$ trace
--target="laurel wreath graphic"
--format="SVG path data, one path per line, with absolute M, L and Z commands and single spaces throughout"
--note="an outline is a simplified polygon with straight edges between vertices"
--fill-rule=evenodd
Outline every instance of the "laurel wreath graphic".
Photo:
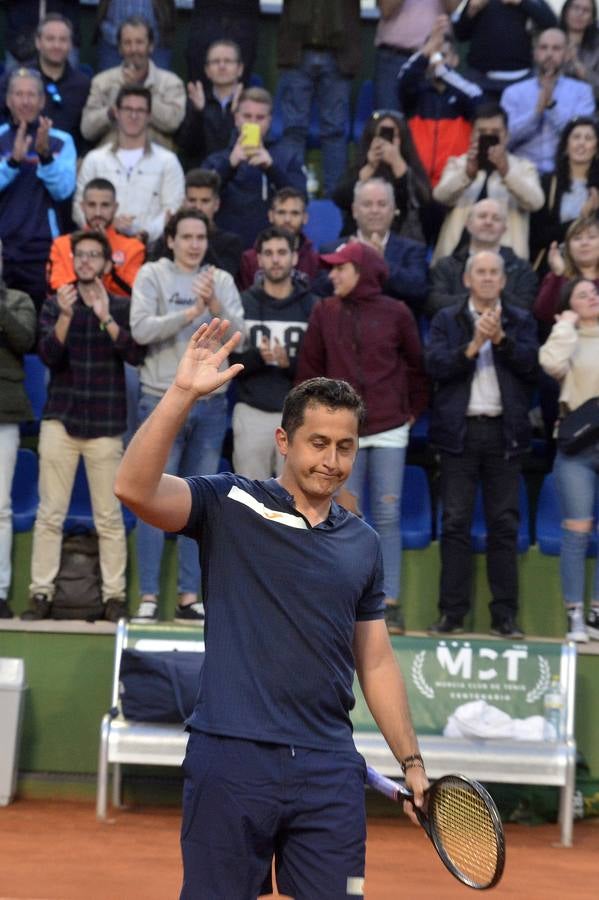
M 416 654 L 412 664 L 412 678 L 415 685 L 422 694 L 429 699 L 434 699 L 435 693 L 433 689 L 426 681 L 423 674 L 423 669 L 426 652 L 424 650 Z
M 539 677 L 535 685 L 526 695 L 526 703 L 533 703 L 540 699 L 546 691 L 549 686 L 551 679 L 550 665 L 546 658 L 542 656 L 538 656 L 539 668 Z

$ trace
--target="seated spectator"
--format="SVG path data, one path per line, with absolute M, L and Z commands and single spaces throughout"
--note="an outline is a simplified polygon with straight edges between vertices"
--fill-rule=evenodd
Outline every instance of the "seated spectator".
M 149 127 L 152 105 L 152 95 L 149 89 L 144 87 L 127 86 L 121 88 L 116 98 L 112 114 L 116 125 L 116 141 L 91 151 L 84 157 L 78 172 L 77 189 L 73 206 L 73 219 L 83 228 L 85 219 L 81 204 L 84 186 L 94 178 L 105 178 L 114 185 L 119 209 L 117 230 L 128 235 L 154 240 L 162 233 L 168 214 L 180 207 L 184 194 L 184 177 L 182 168 L 174 153 L 149 140 Z
M 592 87 L 596 101 L 599 100 L 599 33 L 597 25 L 597 11 L 596 0 L 565 0 L 560 13 L 560 27 L 566 35 L 567 43 L 566 62 L 564 68 L 565 75 L 588 82 Z
M 69 61 L 74 68 L 78 65 L 80 41 L 80 17 L 78 0 L 47 0 L 43 4 L 37 0 L 4 0 L 5 16 L 4 46 L 5 50 L 5 71 L 10 72 L 13 68 L 34 66 L 37 57 L 36 48 L 36 36 L 38 27 L 45 16 L 49 14 L 59 14 L 69 20 L 73 29 L 74 45 L 71 49 Z
M 85 139 L 95 144 L 115 141 L 117 125 L 114 112 L 116 98 L 123 87 L 144 87 L 152 94 L 151 115 L 148 123 L 150 140 L 172 149 L 174 134 L 181 124 L 185 114 L 185 87 L 180 78 L 170 71 L 157 67 L 151 59 L 154 38 L 152 29 L 144 19 L 132 15 L 119 28 L 119 49 L 122 59 L 122 64 L 101 72 L 92 79 L 90 93 L 82 114 L 81 131 Z
M 566 233 L 563 252 L 555 240 L 550 246 L 548 257 L 549 271 L 542 281 L 537 299 L 534 304 L 533 311 L 536 318 L 547 327 L 541 333 L 546 338 L 549 328 L 553 325 L 560 308 L 560 296 L 567 282 L 575 278 L 584 278 L 592 281 L 599 286 L 599 221 L 594 217 L 576 219 L 569 227 Z
M 171 68 L 172 52 L 176 21 L 176 0 L 122 0 L 99 0 L 94 37 L 94 41 L 97 45 L 97 70 L 102 71 L 120 65 L 120 29 L 126 20 L 134 15 L 142 18 L 148 24 L 156 38 L 153 42 L 151 54 L 154 64 L 163 69 Z
M 360 439 L 358 455 L 344 493 L 343 505 L 351 505 L 354 511 L 364 507 L 367 483 L 373 523 L 380 536 L 385 575 L 386 619 L 390 633 L 402 633 L 404 626 L 399 604 L 401 559 L 400 509 L 405 457 L 410 427 L 427 405 L 428 393 L 418 332 L 414 318 L 404 304 L 383 294 L 389 272 L 381 254 L 368 245 L 356 241 L 344 245 L 335 252 L 322 257 L 324 263 L 330 266 L 334 295 L 315 305 L 300 353 L 296 383 L 318 376 L 343 379 L 359 390 L 366 405 L 367 413 Z
M 188 79 L 193 82 L 201 79 L 207 88 L 206 69 L 206 59 L 209 46 L 224 39 L 233 41 L 239 46 L 244 70 L 244 82 L 246 86 L 254 67 L 260 17 L 260 0 L 194 0 L 193 9 L 189 26 L 189 35 L 186 53 Z
M 34 417 L 24 385 L 23 354 L 31 350 L 35 340 L 36 328 L 36 312 L 31 298 L 23 292 L 6 288 L 0 277 L 0 500 L 0 619 L 11 619 L 13 614 L 8 602 L 8 596 L 11 584 L 12 511 L 11 506 L 11 491 L 20 439 L 19 424 Z
M 473 78 L 483 88 L 488 99 L 498 101 L 505 88 L 530 74 L 532 60 L 531 47 L 531 23 L 538 29 L 552 28 L 557 25 L 556 17 L 548 3 L 543 0 L 474 0 L 469 0 L 454 18 L 454 32 L 458 41 L 468 42 L 467 62 L 470 69 L 468 76 Z
M 447 16 L 440 16 L 435 22 L 430 35 L 420 50 L 408 59 L 399 73 L 398 86 L 400 107 L 406 116 L 416 148 L 430 182 L 433 188 L 440 179 L 443 169 L 450 156 L 457 156 L 467 151 L 469 145 L 475 106 L 482 98 L 482 89 L 464 78 L 455 71 L 460 61 L 449 29 L 450 25 Z
M 512 151 L 534 163 L 540 173 L 553 171 L 556 150 L 562 130 L 574 114 L 591 117 L 596 107 L 593 91 L 590 84 L 562 75 L 567 53 L 566 37 L 560 29 L 552 28 L 541 33 L 537 39 L 534 54 L 536 71 L 535 75 L 509 87 L 503 92 L 501 104 L 507 115 L 510 135 L 509 146 Z
M 469 293 L 464 281 L 464 275 L 467 259 L 484 250 L 499 254 L 503 260 L 505 281 L 502 297 L 511 306 L 517 306 L 530 311 L 536 298 L 537 288 L 537 278 L 529 262 L 519 257 L 508 247 L 502 246 L 501 242 L 507 226 L 506 212 L 502 204 L 495 200 L 485 199 L 473 204 L 466 221 L 466 230 L 469 236 L 469 242 L 449 256 L 439 260 L 431 271 L 431 289 L 426 307 L 426 314 L 431 317 L 441 309 L 464 301 Z
M 209 45 L 207 52 L 205 69 L 208 85 L 205 89 L 200 79 L 187 84 L 188 99 L 185 118 L 176 136 L 179 149 L 185 155 L 186 167 L 197 166 L 207 156 L 228 146 L 235 123 L 234 115 L 243 86 L 242 81 L 243 65 L 239 46 L 232 41 L 222 40 Z
M 428 266 L 426 258 L 427 249 L 424 244 L 403 237 L 392 231 L 392 224 L 396 213 L 393 187 L 389 182 L 379 178 L 373 178 L 366 181 L 358 181 L 355 186 L 352 213 L 356 226 L 355 234 L 345 236 L 322 248 L 324 253 L 331 253 L 342 243 L 357 240 L 372 247 L 384 258 L 388 268 L 388 277 L 384 286 L 385 293 L 407 303 L 415 314 L 419 312 L 428 292 Z M 330 286 L 327 278 L 324 285 L 319 284 L 314 288 L 320 294 Z
M 417 240 L 424 240 L 423 211 L 431 199 L 429 183 L 407 125 L 402 115 L 391 110 L 374 111 L 365 128 L 357 151 L 355 163 L 350 166 L 333 193 L 332 198 L 345 214 L 343 229 L 345 234 L 355 231 L 355 222 L 351 214 L 356 181 L 364 182 L 374 177 L 389 181 L 393 186 L 397 213 L 393 222 L 393 230 L 402 236 Z
M 112 253 L 112 266 L 101 278 L 108 293 L 115 296 L 130 297 L 134 280 L 145 258 L 145 245 L 138 239 L 124 235 L 116 230 L 118 206 L 115 189 L 110 181 L 97 177 L 84 186 L 80 208 L 84 218 L 84 230 L 98 231 L 104 234 L 110 245 Z M 62 285 L 70 283 L 76 280 L 73 262 L 72 235 L 66 234 L 58 237 L 52 243 L 48 264 L 48 282 L 51 292 L 55 293 Z
M 8 80 L 6 103 L 10 112 L 10 122 L 0 126 L 0 235 L 3 241 L 4 277 L 7 286 L 27 291 L 39 310 L 46 296 L 46 264 L 52 240 L 59 232 L 59 204 L 69 198 L 75 189 L 76 151 L 71 135 L 52 127 L 52 121 L 41 114 L 46 100 L 44 86 L 38 71 L 16 68 Z
M 140 371 L 141 391 L 138 410 L 138 424 L 142 423 L 152 412 L 174 379 L 177 367 L 188 346 L 191 337 L 201 324 L 216 316 L 230 321 L 230 332 L 245 331 L 242 305 L 232 277 L 226 272 L 204 264 L 208 243 L 208 220 L 201 211 L 181 209 L 169 219 L 165 230 L 173 261 L 166 258 L 144 264 L 135 282 L 131 304 L 131 325 L 134 338 L 148 350 Z M 165 472 L 180 475 L 215 474 L 218 470 L 222 445 L 227 425 L 226 385 L 195 405 L 180 430 L 165 466 Z M 141 598 L 135 621 L 157 622 L 160 569 L 165 536 L 163 531 L 140 521 L 136 529 Z M 200 577 L 196 542 L 180 535 L 177 539 L 179 567 L 177 580 L 179 596 L 175 620 L 193 624 L 204 622 L 204 608 L 197 595 Z
M 316 299 L 306 285 L 292 279 L 292 273 L 298 262 L 294 234 L 273 225 L 261 232 L 256 241 L 257 264 L 262 274 L 261 283 L 254 285 L 241 294 L 247 333 L 244 349 L 231 355 L 230 364 L 240 362 L 245 366 L 237 382 L 237 400 L 233 413 L 233 463 L 235 472 L 253 479 L 265 479 L 281 473 L 283 462 L 275 443 L 275 432 L 280 423 L 284 400 L 293 385 L 301 343 Z
M 291 187 L 285 187 L 276 192 L 272 198 L 268 214 L 268 218 L 271 224 L 293 234 L 296 239 L 297 262 L 295 268 L 306 275 L 308 282 L 311 283 L 318 273 L 320 265 L 320 258 L 311 241 L 303 232 L 303 228 L 308 220 L 305 194 L 301 191 Z M 258 257 L 256 246 L 244 251 L 242 256 L 238 282 L 241 291 L 253 286 L 259 268 Z
M 38 620 L 50 617 L 55 578 L 59 572 L 63 525 L 67 513 L 80 455 L 84 460 L 98 539 L 105 619 L 114 622 L 125 615 L 127 546 L 121 509 L 113 491 L 113 483 L 123 450 L 122 435 L 126 427 L 125 361 L 137 366 L 144 354 L 134 342 L 129 331 L 129 300 L 108 295 L 101 279 L 111 265 L 111 248 L 103 232 L 87 231 L 73 235 L 72 242 L 76 282 L 62 285 L 56 295 L 45 301 L 40 318 L 38 353 L 51 372 L 38 445 L 40 461 L 39 491 L 40 503 L 34 528 L 31 561 L 30 607 L 21 617 L 27 620 Z
M 287 148 L 267 140 L 272 118 L 272 99 L 269 93 L 261 88 L 248 88 L 241 94 L 235 115 L 235 128 L 228 147 L 224 150 L 211 154 L 203 163 L 204 167 L 216 170 L 221 178 L 221 205 L 214 221 L 221 227 L 238 234 L 241 238 L 244 249 L 252 247 L 258 232 L 268 226 L 268 210 L 271 196 L 282 187 L 291 186 L 305 193 L 306 183 L 302 159 Z
M 590 117 L 577 116 L 569 121 L 562 131 L 556 151 L 554 171 L 542 176 L 541 183 L 545 196 L 545 202 L 542 208 L 531 216 L 530 257 L 536 270 L 544 274 L 548 271 L 547 252 L 552 242 L 562 243 L 570 224 L 576 219 L 594 215 L 599 208 L 599 129 L 594 119 Z
M 477 108 L 469 151 L 460 157 L 450 158 L 433 193 L 434 198 L 450 208 L 446 216 L 434 251 L 433 262 L 454 252 L 464 238 L 464 227 L 471 207 L 478 200 L 488 197 L 501 203 L 507 208 L 507 225 L 502 244 L 509 247 L 521 258 L 528 259 L 529 213 L 540 208 L 544 199 L 535 165 L 530 161 L 507 152 L 508 136 L 506 113 L 496 104 L 483 104 Z
M 73 137 L 77 150 L 81 152 L 82 142 L 80 131 L 80 118 L 90 89 L 90 78 L 67 61 L 72 47 L 72 36 L 73 28 L 71 22 L 58 13 L 50 13 L 40 22 L 35 39 L 37 56 L 31 66 L 39 71 L 45 87 L 46 95 L 43 114 L 51 119 L 55 127 L 68 133 Z M 5 108 L 7 86 L 9 75 L 5 74 L 0 80 L 0 107 Z

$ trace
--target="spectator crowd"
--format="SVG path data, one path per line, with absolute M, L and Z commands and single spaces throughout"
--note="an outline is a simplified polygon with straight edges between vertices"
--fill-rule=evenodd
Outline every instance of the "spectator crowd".
M 259 25 L 259 0 L 196 0 L 188 24 L 185 81 L 173 69 L 173 46 L 182 22 L 174 0 L 99 0 L 96 19 L 94 69 L 80 61 L 82 19 L 78 2 L 32 2 L 6 2 L 5 60 L 0 95 L 0 618 L 11 618 L 11 490 L 22 424 L 34 417 L 24 383 L 24 354 L 37 354 L 48 370 L 47 398 L 39 431 L 39 506 L 34 532 L 27 621 L 51 617 L 65 519 L 80 457 L 84 460 L 98 542 L 105 617 L 112 622 L 126 614 L 127 546 L 122 512 L 111 488 L 125 443 L 161 400 L 196 328 L 218 316 L 243 335 L 233 359 L 245 368 L 232 386 L 198 403 L 182 426 L 164 471 L 177 475 L 215 474 L 222 465 L 223 446 L 232 438 L 229 466 L 246 477 L 268 479 L 282 470 L 273 435 L 290 387 L 318 375 L 344 379 L 361 393 L 367 409 L 354 470 L 336 499 L 359 516 L 367 509 L 381 540 L 389 632 L 402 634 L 400 499 L 412 425 L 425 419 L 438 480 L 440 559 L 439 617 L 428 630 L 437 636 L 462 632 L 472 596 L 471 527 L 477 491 L 481 490 L 486 520 L 491 634 L 519 639 L 517 555 L 520 479 L 534 424 L 553 470 L 562 513 L 561 580 L 570 638 L 599 640 L 599 568 L 585 610 L 585 560 L 593 526 L 599 462 L 599 426 L 589 405 L 599 394 L 599 35 L 596 0 L 567 0 L 560 6 L 540 0 L 378 0 L 371 108 L 358 134 L 351 113 L 363 47 L 359 0 L 283 0 L 277 35 L 278 83 L 269 92 L 254 71 Z M 158 622 L 163 531 L 138 522 L 135 540 L 141 592 L 129 613 L 139 622 Z M 179 535 L 176 621 L 202 624 L 201 568 L 194 541 Z M 573 415 L 589 425 L 587 443 L 567 440 Z M 308 151 L 321 176 L 320 196 L 308 174 Z M 307 150 L 316 128 L 319 153 Z M 333 212 L 339 227 L 325 227 Z

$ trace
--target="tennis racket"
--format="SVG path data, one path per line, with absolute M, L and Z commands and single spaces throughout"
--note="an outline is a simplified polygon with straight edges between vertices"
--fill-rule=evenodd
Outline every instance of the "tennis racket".
M 480 890 L 494 887 L 501 879 L 505 861 L 505 837 L 500 817 L 495 803 L 490 795 L 482 785 L 461 775 L 446 775 L 435 781 L 427 792 L 426 812 L 414 807 L 418 819 L 434 846 L 442 862 L 454 877 L 467 886 Z M 414 797 L 412 792 L 402 784 L 385 777 L 369 766 L 367 780 L 370 786 L 396 802 Z

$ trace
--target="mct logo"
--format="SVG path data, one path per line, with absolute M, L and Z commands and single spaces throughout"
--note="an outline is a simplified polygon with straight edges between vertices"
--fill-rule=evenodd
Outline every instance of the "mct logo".
M 501 652 L 489 647 L 482 647 L 475 653 L 469 643 L 463 643 L 455 652 L 444 642 L 440 642 L 437 648 L 436 657 L 439 664 L 450 676 L 467 680 L 475 678 L 481 681 L 489 681 L 502 676 L 511 682 L 518 681 L 520 661 L 528 659 L 528 651 L 525 647 L 519 648 L 509 648 Z M 490 659 L 496 665 L 489 667 L 485 662 Z M 498 672 L 498 666 L 503 670 Z

